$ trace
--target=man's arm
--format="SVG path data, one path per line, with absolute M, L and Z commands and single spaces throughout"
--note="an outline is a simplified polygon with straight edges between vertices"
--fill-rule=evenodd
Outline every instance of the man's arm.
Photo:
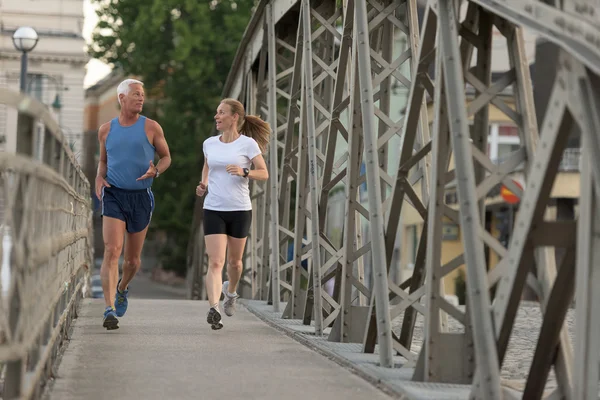
M 107 172 L 107 154 L 106 150 L 105 141 L 108 131 L 109 127 L 106 123 L 100 126 L 98 131 L 99 151 L 99 162 L 97 172 L 97 176 L 104 178 Z
M 97 170 L 97 175 L 95 179 L 95 190 L 97 198 L 101 200 L 102 190 L 103 187 L 110 187 L 110 186 L 105 179 L 107 172 L 107 155 L 105 143 L 108 132 L 109 132 L 110 126 L 109 124 L 102 124 L 98 131 L 98 137 L 100 150 L 99 153 L 99 162 Z
M 168 169 L 171 164 L 171 160 L 170 151 L 167 143 L 165 137 L 162 127 L 156 121 L 152 121 L 153 137 L 154 146 L 159 157 L 159 162 L 155 165 L 160 175 L 161 174 Z

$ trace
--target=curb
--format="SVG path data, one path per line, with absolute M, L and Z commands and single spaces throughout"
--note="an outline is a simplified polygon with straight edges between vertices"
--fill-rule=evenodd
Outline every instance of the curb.
M 259 311 L 244 301 L 240 301 L 248 311 L 267 324 L 310 349 L 335 362 L 371 384 L 375 387 L 393 398 L 401 400 L 409 400 L 407 396 L 379 378 L 360 369 L 355 364 L 344 357 L 331 351 L 325 349 L 305 337 L 303 333 L 299 332 L 287 327 L 264 315 Z

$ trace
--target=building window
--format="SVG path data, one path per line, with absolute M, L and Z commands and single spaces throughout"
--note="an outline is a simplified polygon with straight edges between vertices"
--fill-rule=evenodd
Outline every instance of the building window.
M 493 162 L 501 162 L 507 158 L 510 154 L 519 149 L 520 145 L 520 138 L 518 134 L 518 128 L 514 125 L 499 123 L 490 123 L 490 133 L 488 143 L 488 155 Z
M 43 102 L 43 75 L 39 74 L 27 74 L 27 81 L 26 90 L 27 94 L 41 102 Z
M 498 157 L 496 157 L 500 160 L 506 160 L 512 153 L 516 151 L 520 148 L 520 144 L 498 143 Z
M 498 132 L 500 137 L 513 136 L 518 136 L 518 129 L 516 126 L 508 125 L 500 125 L 499 128 L 499 132 Z

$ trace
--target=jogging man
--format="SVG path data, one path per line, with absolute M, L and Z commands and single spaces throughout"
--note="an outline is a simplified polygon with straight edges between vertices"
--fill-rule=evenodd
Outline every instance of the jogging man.
M 128 286 L 141 266 L 141 253 L 155 204 L 151 186 L 154 179 L 159 177 L 171 164 L 170 152 L 161 126 L 156 122 L 141 115 L 145 95 L 142 82 L 132 79 L 125 79 L 117 88 L 118 101 L 121 106 L 120 116 L 100 126 L 98 134 L 100 149 L 100 157 L 95 185 L 96 196 L 101 200 L 102 205 L 103 237 L 105 249 L 101 272 L 102 284 L 106 306 L 102 325 L 108 330 L 118 329 L 118 317 L 122 317 L 126 312 L 128 304 Z M 123 249 L 124 235 L 125 241 L 123 273 L 119 280 L 118 261 Z M 154 166 L 155 152 L 159 157 L 159 162 Z

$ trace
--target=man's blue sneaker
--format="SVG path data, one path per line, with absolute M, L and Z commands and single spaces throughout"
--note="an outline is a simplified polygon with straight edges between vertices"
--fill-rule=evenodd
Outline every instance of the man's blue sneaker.
M 117 316 L 113 307 L 106 307 L 104 314 L 103 325 L 107 330 L 111 330 L 118 329 L 118 321 Z
M 126 291 L 120 292 L 118 288 L 121 280 L 118 281 L 115 299 L 115 304 L 116 314 L 119 318 L 120 317 L 124 316 L 127 310 L 128 304 L 128 298 L 127 300 L 129 290 L 128 289 L 124 290 Z

